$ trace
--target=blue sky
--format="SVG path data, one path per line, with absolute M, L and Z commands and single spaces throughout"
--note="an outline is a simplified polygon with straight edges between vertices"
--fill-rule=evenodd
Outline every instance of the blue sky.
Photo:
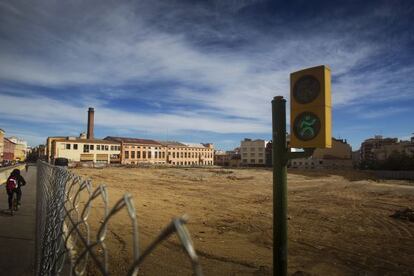
M 359 148 L 361 141 L 377 134 L 407 139 L 414 130 L 412 119 L 414 115 L 414 28 L 412 22 L 414 15 L 414 3 L 410 1 L 292 1 L 286 2 L 250 0 L 214 1 L 144 1 L 102 1 L 2 0 L 0 4 L 0 127 L 6 131 L 6 135 L 18 135 L 28 140 L 33 146 L 44 142 L 47 136 L 62 135 L 77 135 L 86 129 L 87 108 L 92 105 L 96 111 L 95 136 L 102 137 L 109 135 L 176 140 L 187 142 L 213 142 L 218 149 L 230 149 L 238 145 L 244 137 L 271 139 L 271 99 L 280 94 L 289 100 L 289 73 L 297 70 L 322 64 L 328 65 L 332 72 L 333 114 L 333 136 L 348 139 L 354 149 Z

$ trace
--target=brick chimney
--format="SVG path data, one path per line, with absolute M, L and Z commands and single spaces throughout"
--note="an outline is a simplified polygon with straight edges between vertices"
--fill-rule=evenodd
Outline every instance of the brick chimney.
M 87 135 L 87 139 L 94 139 L 94 108 L 90 107 L 88 111 L 88 120 Z

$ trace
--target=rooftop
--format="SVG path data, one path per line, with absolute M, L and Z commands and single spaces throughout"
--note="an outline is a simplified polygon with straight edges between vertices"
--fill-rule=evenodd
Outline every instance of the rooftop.
M 181 143 L 188 147 L 200 148 L 204 148 L 206 147 L 202 144 L 198 143 Z
M 165 146 L 171 146 L 182 147 L 186 147 L 186 145 L 182 143 L 175 141 L 156 141 Z
M 124 137 L 120 137 L 108 136 L 104 138 L 104 140 L 111 141 L 113 141 L 125 143 L 144 144 L 151 144 L 156 145 L 160 145 L 162 144 L 158 142 L 153 140 L 147 139 L 132 138 Z
M 84 139 L 76 137 L 67 137 L 63 138 L 56 139 L 53 141 L 62 142 L 66 141 L 70 142 L 87 143 L 89 143 L 94 144 L 92 143 L 99 144 L 119 144 L 119 142 L 110 140 L 96 139 Z

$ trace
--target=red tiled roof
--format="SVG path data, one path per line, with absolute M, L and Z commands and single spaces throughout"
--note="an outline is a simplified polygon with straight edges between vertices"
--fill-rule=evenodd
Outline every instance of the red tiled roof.
M 158 142 L 153 140 L 147 139 L 132 138 L 122 137 L 118 137 L 108 136 L 103 139 L 105 140 L 114 141 L 126 143 L 145 144 L 162 145 Z

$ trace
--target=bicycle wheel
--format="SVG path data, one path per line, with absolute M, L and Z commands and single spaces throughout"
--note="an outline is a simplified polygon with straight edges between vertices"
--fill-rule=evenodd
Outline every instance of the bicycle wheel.
M 13 199 L 13 207 L 14 211 L 18 211 L 18 204 L 17 199 L 15 196 Z
M 14 214 L 14 209 L 15 199 L 16 201 L 14 194 L 12 196 L 12 205 L 10 209 L 11 216 L 15 215 Z

